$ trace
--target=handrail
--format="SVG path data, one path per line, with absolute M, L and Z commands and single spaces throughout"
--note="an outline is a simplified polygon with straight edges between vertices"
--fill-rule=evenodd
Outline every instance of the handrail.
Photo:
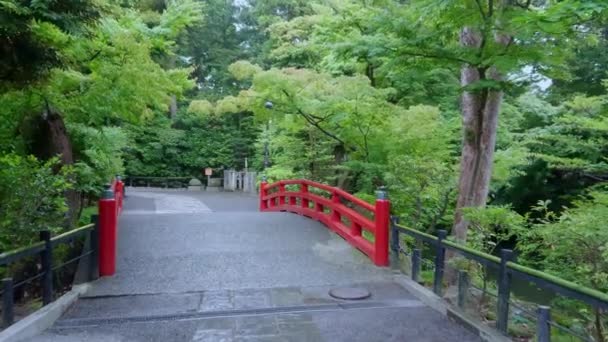
M 61 234 L 51 238 L 51 242 L 52 242 L 54 246 L 59 244 L 62 243 L 67 242 L 81 235 L 83 235 L 94 229 L 95 225 L 96 224 L 93 223 L 86 225 L 67 232 Z
M 429 243 L 437 249 L 439 255 L 442 255 L 442 250 L 450 250 L 458 252 L 467 258 L 498 269 L 499 273 L 498 288 L 497 326 L 502 332 L 506 333 L 508 321 L 508 312 L 510 288 L 510 279 L 506 275 L 525 280 L 564 296 L 581 301 L 596 308 L 608 309 L 608 294 L 580 285 L 545 272 L 522 265 L 510 260 L 512 254 L 511 250 L 502 250 L 500 258 L 442 238 L 446 231 L 439 231 L 440 236 L 438 237 L 398 224 L 398 218 L 392 218 L 392 234 L 391 249 L 393 253 L 399 253 L 399 234 L 403 233 L 418 240 L 422 240 Z M 441 287 L 436 285 L 442 283 L 443 270 L 445 267 L 443 258 L 435 258 L 435 268 L 434 291 L 440 295 Z M 416 282 L 419 271 L 419 261 L 415 261 L 414 257 L 420 258 L 420 251 L 416 249 L 412 255 L 412 276 Z M 438 281 L 437 277 L 441 277 Z
M 293 180 L 283 180 L 270 184 L 262 182 L 260 189 L 260 211 L 283 211 L 296 213 L 319 221 L 348 241 L 352 245 L 364 253 L 378 266 L 388 266 L 388 230 L 390 210 L 390 203 L 384 194 L 376 200 L 375 205 L 370 204 L 341 189 L 324 184 L 304 179 L 297 179 Z M 315 189 L 328 192 L 329 198 L 318 195 L 311 191 Z M 299 187 L 298 191 L 287 191 L 285 186 L 294 185 Z M 345 225 L 344 219 L 350 223 Z M 350 202 L 350 206 L 343 202 Z M 360 211 L 364 211 L 365 215 Z
M 332 193 L 336 192 L 340 197 L 346 200 L 371 212 L 375 212 L 375 206 L 347 192 L 342 189 L 324 184 L 304 179 L 298 179 L 296 180 L 284 180 L 273 183 L 266 186 L 266 189 L 271 189 L 281 185 L 296 185 L 305 184 Z
M 187 187 L 189 181 L 193 178 L 189 176 L 179 177 L 173 177 L 151 176 L 129 176 L 125 179 L 124 183 L 129 185 L 131 187 L 138 186 L 137 181 L 145 181 L 146 185 L 145 186 L 149 187 L 151 182 L 164 182 L 164 187 L 167 188 L 169 187 L 169 182 L 174 181 L 180 182 L 180 186 Z
M 7 327 L 13 324 L 14 320 L 14 303 L 13 299 L 14 289 L 38 279 L 40 279 L 42 292 L 42 301 L 44 306 L 53 301 L 53 271 L 57 269 L 78 261 L 86 257 L 90 258 L 88 264 L 88 279 L 93 281 L 96 277 L 97 257 L 98 249 L 97 242 L 98 230 L 97 215 L 92 216 L 92 223 L 74 229 L 51 238 L 51 232 L 47 230 L 40 231 L 40 242 L 9 251 L 0 254 L 0 266 L 9 265 L 28 257 L 38 255 L 40 259 L 41 270 L 36 275 L 20 281 L 16 283 L 10 277 L 2 279 L 2 287 L 0 290 L 3 298 L 2 303 L 2 326 Z M 60 265 L 53 267 L 53 251 L 58 245 L 67 243 L 82 235 L 88 236 L 87 243 L 79 255 Z
M 123 207 L 124 191 L 124 184 L 118 175 L 106 188 L 98 204 L 99 208 L 99 215 L 93 215 L 90 224 L 82 226 L 52 237 L 49 230 L 40 230 L 40 242 L 5 252 L 0 254 L 0 266 L 9 265 L 27 257 L 39 255 L 40 272 L 35 275 L 24 280 L 20 280 L 16 283 L 9 277 L 2 279 L 0 293 L 2 297 L 2 326 L 7 327 L 13 324 L 14 318 L 14 289 L 39 279 L 42 292 L 42 304 L 46 305 L 52 302 L 54 298 L 53 281 L 54 271 L 85 258 L 88 263 L 88 280 L 93 280 L 102 275 L 111 275 L 101 267 L 108 265 L 108 260 L 115 262 L 116 224 Z M 82 235 L 86 236 L 85 245 L 79 255 L 55 266 L 53 260 L 53 252 L 56 246 L 70 242 Z
M 44 250 L 45 247 L 43 242 L 39 242 L 33 244 L 15 249 L 10 251 L 4 252 L 0 254 L 0 266 L 6 265 L 22 259 L 39 253 Z

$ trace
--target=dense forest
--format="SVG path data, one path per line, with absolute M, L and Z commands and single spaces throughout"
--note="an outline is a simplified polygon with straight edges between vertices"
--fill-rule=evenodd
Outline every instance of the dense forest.
M 608 3 L 603 0 L 312 0 L 78 0 L 48 1 L 7 0 L 0 3 L 0 252 L 35 241 L 42 226 L 59 232 L 84 220 L 104 186 L 114 175 L 201 177 L 201 168 L 255 170 L 271 179 L 306 178 L 336 185 L 372 202 L 378 186 L 387 186 L 395 213 L 405 225 L 428 232 L 447 228 L 456 240 L 492 254 L 501 246 L 515 247 L 521 262 L 592 288 L 608 292 L 608 159 Z M 596 341 L 606 341 L 603 314 L 575 307 L 577 317 L 569 325 L 589 333 Z

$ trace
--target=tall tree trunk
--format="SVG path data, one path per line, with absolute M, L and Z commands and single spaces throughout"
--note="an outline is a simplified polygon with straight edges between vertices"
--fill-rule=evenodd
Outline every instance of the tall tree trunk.
M 35 142 L 33 146 L 33 151 L 36 156 L 41 159 L 49 159 L 55 156 L 59 158 L 62 166 L 67 165 L 72 165 L 74 161 L 72 145 L 63 119 L 60 113 L 55 110 L 47 103 L 39 118 L 34 136 Z M 81 196 L 76 190 L 68 190 L 66 193 L 66 198 L 69 210 L 68 213 L 68 219 L 66 223 L 68 226 L 74 223 L 78 219 L 81 203 Z
M 454 224 L 452 233 L 458 241 L 465 241 L 467 236 L 468 222 L 463 216 L 461 209 L 467 207 L 477 207 L 484 206 L 487 200 L 491 178 L 499 112 L 503 96 L 503 92 L 497 88 L 485 88 L 477 90 L 464 90 L 462 97 L 461 106 L 463 130 L 462 151 L 460 167 L 459 192 L 456 207 Z M 492 67 L 488 68 L 474 67 L 470 65 L 464 65 L 461 71 L 461 86 L 466 87 L 485 79 L 498 81 L 502 80 L 502 76 Z M 461 30 L 460 41 L 462 46 L 480 50 L 484 43 L 482 35 L 477 31 L 468 27 Z M 496 35 L 495 39 L 498 43 L 507 44 L 510 38 L 502 35 Z
M 171 95 L 170 101 L 169 110 L 170 119 L 173 120 L 175 119 L 177 112 L 178 107 L 177 106 L 177 102 L 176 97 L 175 95 Z

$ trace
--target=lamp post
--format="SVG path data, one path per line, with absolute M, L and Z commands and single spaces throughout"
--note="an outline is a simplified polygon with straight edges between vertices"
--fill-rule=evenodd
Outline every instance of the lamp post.
M 268 142 L 269 137 L 268 136 L 266 140 L 265 138 L 264 147 L 264 160 L 263 165 L 265 171 L 269 166 L 270 162 L 269 161 L 269 140 Z M 272 110 L 274 106 L 274 104 L 270 101 L 266 101 L 264 105 L 266 109 Z M 268 120 L 266 123 L 266 128 L 267 134 L 269 131 L 269 125 L 270 121 Z

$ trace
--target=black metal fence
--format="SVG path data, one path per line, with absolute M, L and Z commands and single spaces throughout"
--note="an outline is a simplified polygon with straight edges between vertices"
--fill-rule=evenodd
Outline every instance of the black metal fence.
M 125 184 L 130 187 L 145 187 L 168 188 L 187 188 L 192 177 L 150 177 L 134 176 L 130 176 L 125 179 Z
M 439 297 L 443 295 L 444 274 L 448 267 L 445 262 L 446 251 L 473 261 L 498 272 L 496 293 L 491 294 L 496 300 L 496 329 L 507 336 L 509 325 L 509 314 L 510 306 L 516 307 L 536 319 L 536 336 L 538 341 L 549 342 L 551 338 L 551 330 L 556 329 L 579 340 L 592 342 L 594 340 L 558 323 L 551 319 L 550 307 L 545 305 L 538 305 L 536 312 L 529 312 L 511 300 L 512 280 L 516 278 L 529 282 L 540 288 L 551 291 L 566 298 L 579 301 L 604 312 L 608 309 L 608 294 L 582 286 L 549 274 L 516 263 L 513 259 L 513 251 L 506 249 L 502 249 L 499 257 L 478 251 L 445 239 L 448 233 L 444 230 L 439 230 L 436 236 L 400 225 L 398 217 L 392 217 L 391 224 L 391 251 L 393 256 L 406 255 L 410 257 L 410 273 L 412 280 L 419 283 L 422 266 L 427 265 L 433 272 L 433 290 Z M 456 302 L 459 309 L 464 307 L 471 284 L 468 272 L 456 269 L 458 289 Z M 401 240 L 401 233 L 414 239 L 414 244 L 408 249 L 402 247 Z M 422 256 L 423 252 L 422 245 L 431 250 L 434 261 L 430 262 Z
M 84 258 L 89 258 L 86 277 L 89 281 L 98 278 L 98 238 L 99 234 L 98 215 L 93 215 L 91 219 L 92 223 L 59 235 L 52 237 L 48 230 L 40 231 L 40 242 L 15 250 L 0 254 L 0 267 L 4 267 L 30 257 L 38 257 L 40 266 L 37 274 L 26 279 L 16 282 L 10 277 L 2 278 L 2 288 L 0 293 L 2 297 L 2 326 L 7 327 L 14 323 L 14 295 L 16 289 L 38 280 L 40 284 L 43 306 L 53 302 L 55 296 L 53 276 L 56 271 L 79 261 Z M 70 243 L 83 235 L 86 241 L 80 254 L 58 265 L 54 265 L 53 258 L 55 248 L 60 245 Z

